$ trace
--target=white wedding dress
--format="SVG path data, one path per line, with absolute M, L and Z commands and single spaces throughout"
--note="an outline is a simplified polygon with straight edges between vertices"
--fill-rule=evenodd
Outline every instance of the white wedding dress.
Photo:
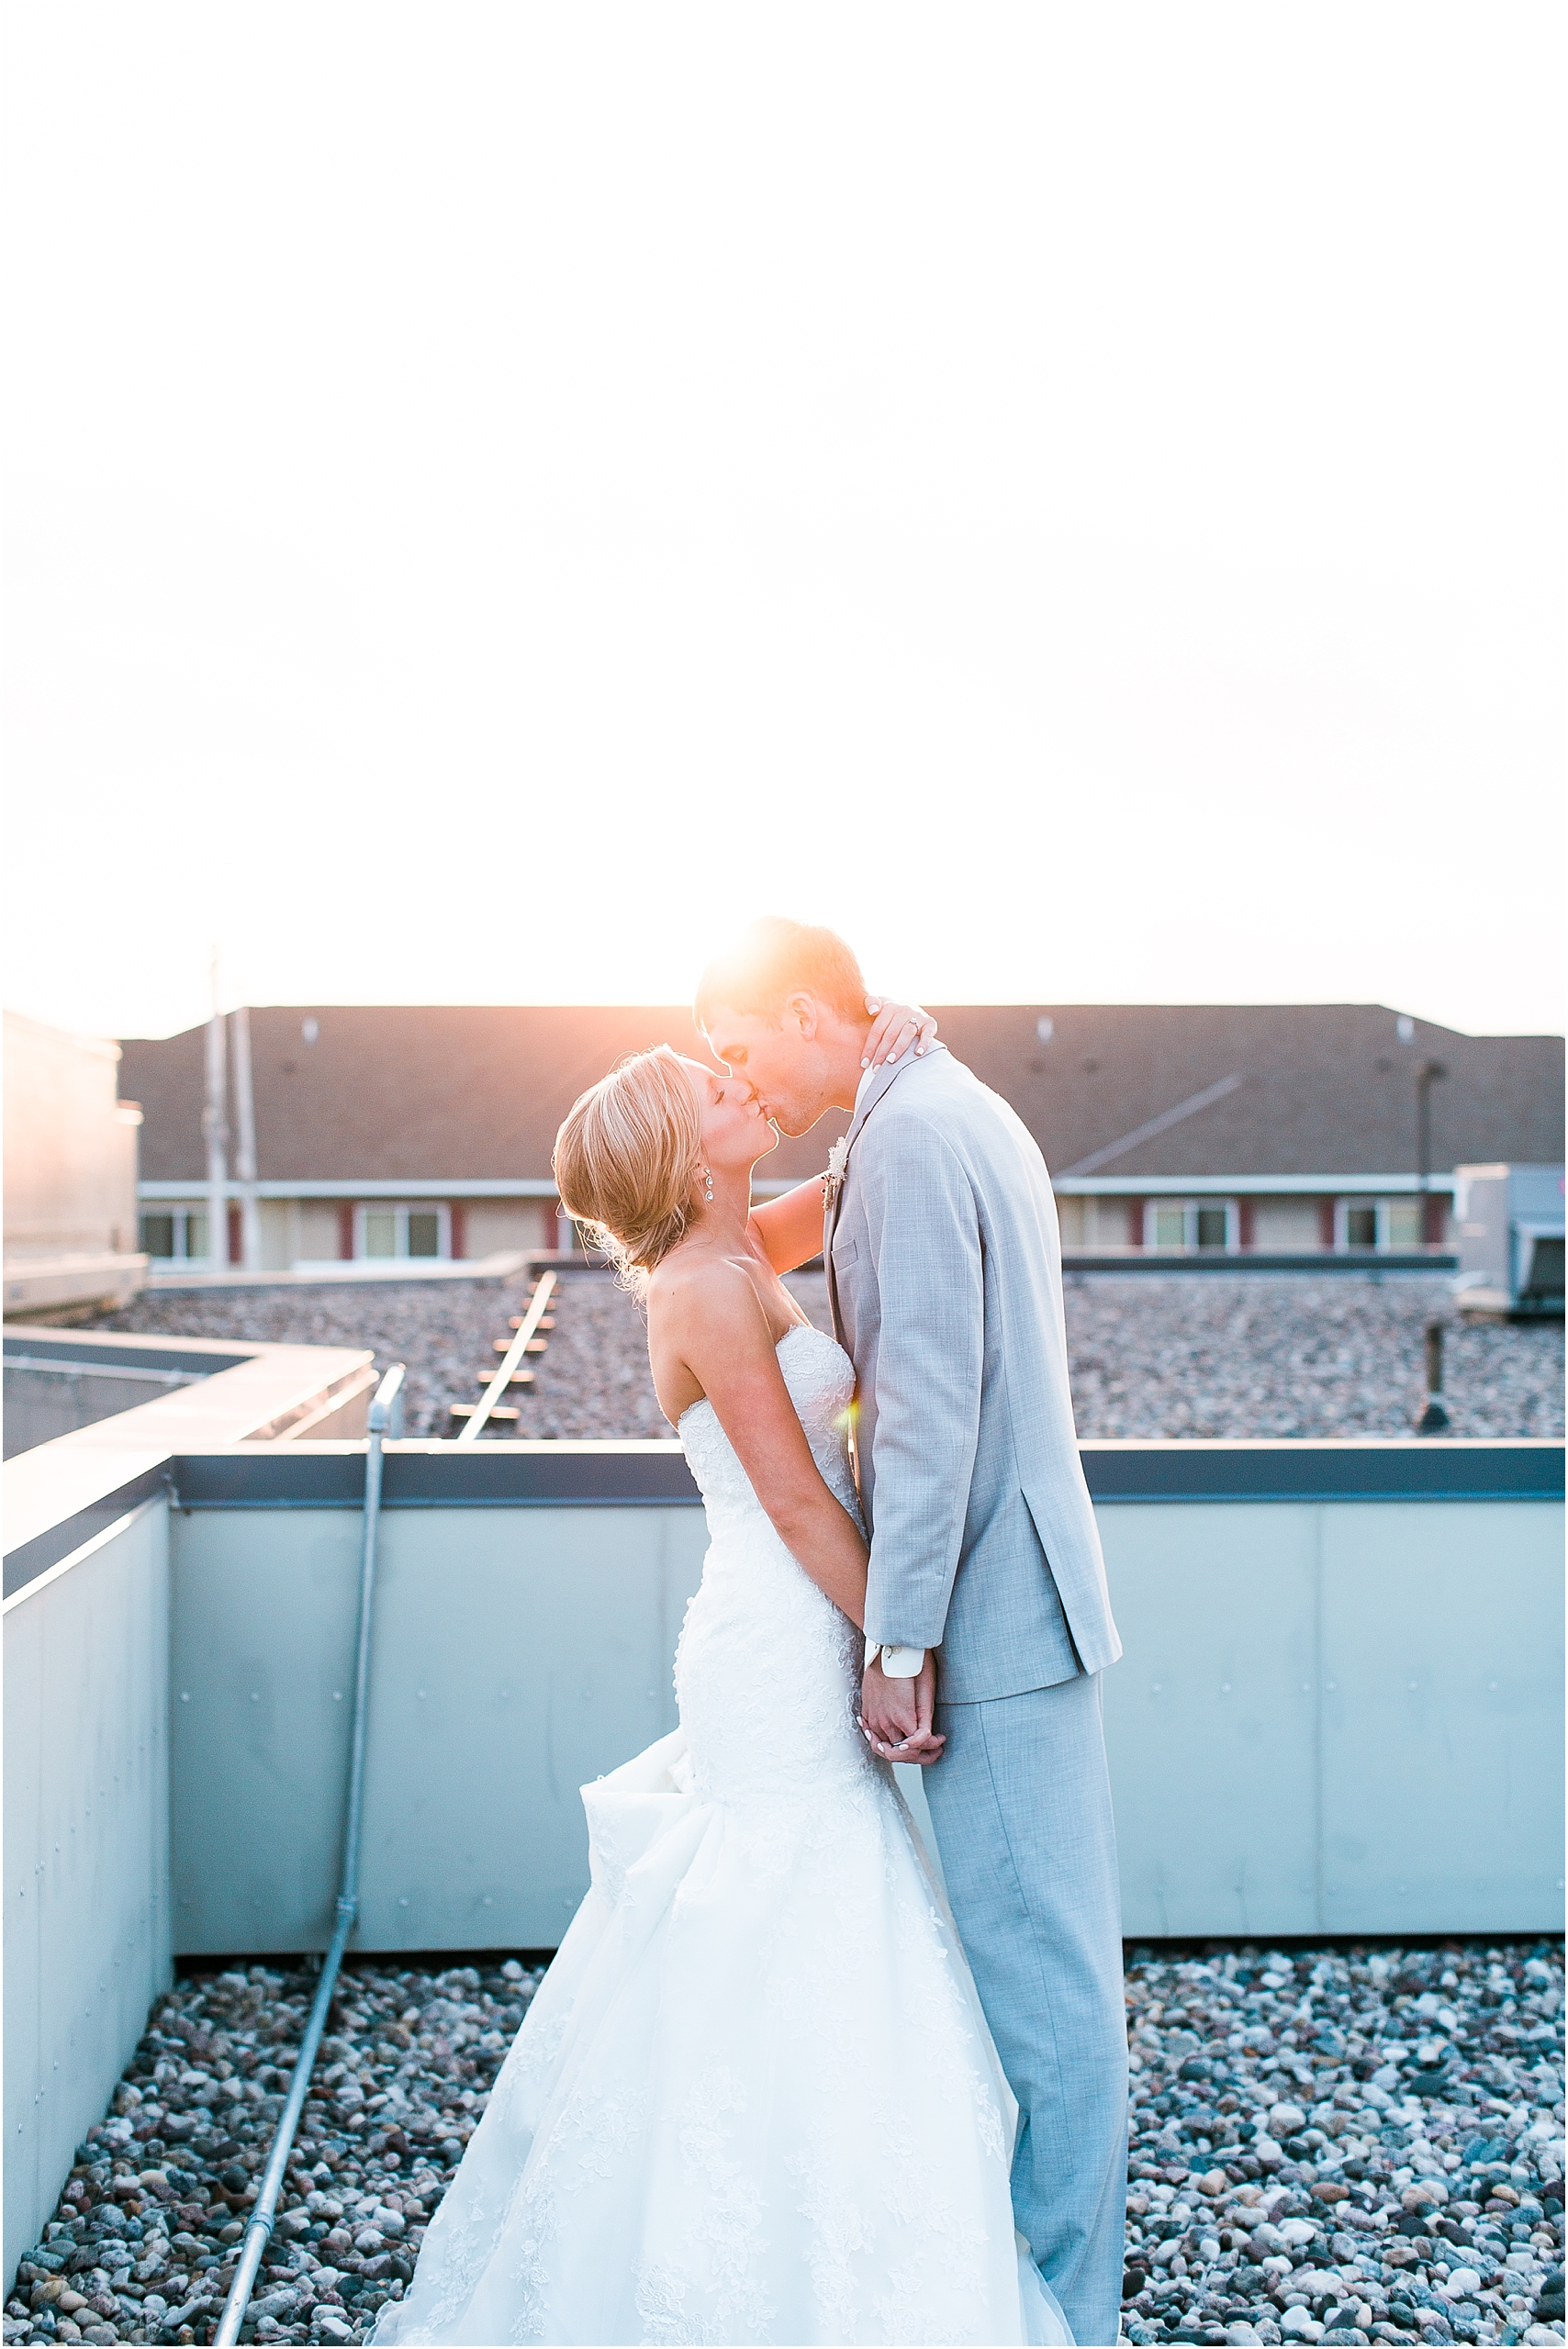
M 677 1652 L 680 1728 L 585 1790 L 592 1885 L 522 2024 L 401 2301 L 383 2308 L 376 2343 L 1059 2343 L 1072 2336 L 1014 2230 L 1008 2180 L 1016 2114 L 953 1928 L 890 1770 L 871 1756 L 856 1725 L 861 1637 L 793 1560 L 764 1513 L 710 1403 L 685 1412 L 678 1432 L 705 1501 L 711 1543 Z M 843 1429 L 855 1373 L 830 1337 L 800 1325 L 779 1343 L 780 1368 L 823 1477 L 848 1511 L 857 1513 Z

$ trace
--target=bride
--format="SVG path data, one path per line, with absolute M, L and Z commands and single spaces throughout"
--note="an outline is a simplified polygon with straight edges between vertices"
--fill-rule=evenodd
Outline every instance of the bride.
M 632 1057 L 579 1099 L 560 1130 L 554 1161 L 562 1200 L 645 1299 L 653 1381 L 704 1496 L 711 1544 L 676 1655 L 679 1728 L 585 1790 L 592 1885 L 522 2024 L 401 2301 L 383 2309 L 377 2343 L 1067 2343 L 1066 2322 L 1014 2227 L 1008 2184 L 1016 2113 L 945 1903 L 881 1748 L 872 1751 L 857 1722 L 867 1550 L 847 1452 L 855 1372 L 838 1344 L 806 1320 L 779 1278 L 821 1247 L 821 1190 L 813 1183 L 752 1211 L 751 1169 L 778 1141 L 749 1086 L 661 1046 Z M 940 1763 L 927 1693 L 905 1759 Z M 901 1041 L 909 1031 L 900 1006 L 884 1016 Z

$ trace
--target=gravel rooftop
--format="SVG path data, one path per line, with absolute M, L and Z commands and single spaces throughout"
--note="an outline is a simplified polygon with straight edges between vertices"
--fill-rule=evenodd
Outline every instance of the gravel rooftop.
M 1445 1280 L 1404 1275 L 1070 1274 L 1065 1304 L 1079 1432 L 1084 1437 L 1307 1437 L 1410 1435 L 1425 1402 L 1424 1329 L 1433 1318 L 1445 1323 L 1445 1402 L 1456 1437 L 1560 1437 L 1564 1431 L 1562 1324 L 1465 1325 Z M 477 1371 L 496 1367 L 493 1345 L 527 1296 L 522 1280 L 151 1292 L 95 1326 L 126 1331 L 374 1347 L 379 1367 L 401 1359 L 409 1368 L 406 1431 L 410 1436 L 451 1436 L 450 1404 L 478 1400 Z M 554 1302 L 555 1324 L 512 1433 L 547 1438 L 668 1436 L 649 1381 L 643 1323 L 636 1304 L 605 1274 L 567 1274 Z M 829 1326 L 823 1277 L 806 1272 L 790 1282 L 812 1318 Z
M 1550 2342 L 1562 2338 L 1562 1962 L 1560 1943 L 1279 1951 L 1246 1945 L 1185 1959 L 1134 1949 L 1126 1976 L 1133 2116 L 1123 2323 L 1133 2342 Z M 156 2006 L 107 2119 L 91 2128 L 42 2240 L 21 2262 L 5 2307 L 6 2341 L 209 2342 L 314 1987 L 311 1974 L 256 1966 L 180 1980 Z M 421 2241 L 540 1976 L 513 1959 L 442 1971 L 357 1964 L 340 1985 L 246 2340 L 363 2341 L 383 2300 L 401 2296 Z

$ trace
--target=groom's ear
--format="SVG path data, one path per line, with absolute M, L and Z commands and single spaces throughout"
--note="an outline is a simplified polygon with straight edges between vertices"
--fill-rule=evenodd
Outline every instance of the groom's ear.
M 813 1040 L 817 1034 L 821 1019 L 820 1008 L 814 997 L 808 991 L 800 990 L 786 997 L 782 1011 L 781 1024 L 787 1032 L 793 1030 L 805 1041 Z

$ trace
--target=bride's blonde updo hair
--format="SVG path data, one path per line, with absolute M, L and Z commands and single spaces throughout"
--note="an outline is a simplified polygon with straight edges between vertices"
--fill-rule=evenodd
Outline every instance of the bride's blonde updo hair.
M 690 1078 L 674 1049 L 662 1045 L 629 1057 L 577 1100 L 558 1132 L 552 1162 L 562 1203 L 592 1244 L 605 1249 L 628 1286 L 641 1292 L 654 1269 L 685 1236 L 696 1214 L 692 1178 L 701 1152 L 701 1113 Z

